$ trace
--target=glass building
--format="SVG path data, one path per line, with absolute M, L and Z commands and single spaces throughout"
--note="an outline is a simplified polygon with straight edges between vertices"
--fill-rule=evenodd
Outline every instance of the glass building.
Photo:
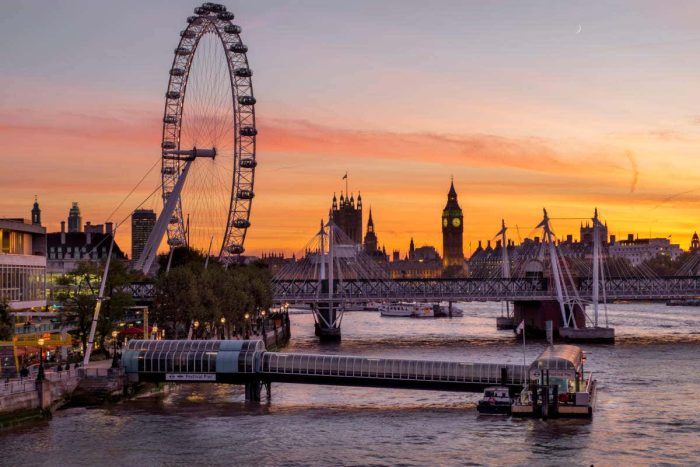
M 46 233 L 45 228 L 39 225 L 25 223 L 23 219 L 0 219 L 0 300 L 7 301 L 11 308 L 16 310 L 37 308 L 46 306 Z

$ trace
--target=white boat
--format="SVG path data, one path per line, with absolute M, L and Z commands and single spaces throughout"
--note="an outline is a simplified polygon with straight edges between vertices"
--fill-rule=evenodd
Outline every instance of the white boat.
M 381 316 L 390 317 L 433 317 L 432 307 L 425 304 L 421 304 L 413 302 L 399 302 L 397 303 L 380 304 L 379 308 Z
M 489 387 L 484 390 L 484 394 L 481 400 L 479 400 L 477 408 L 478 412 L 482 414 L 511 414 L 511 408 L 512 400 L 510 397 L 508 387 L 496 386 L 498 387 Z
M 450 315 L 448 306 L 432 303 L 400 302 L 395 303 L 385 303 L 377 304 L 381 316 L 390 317 L 434 318 L 447 317 L 451 316 Z M 463 316 L 463 311 L 453 306 L 452 311 L 452 317 L 459 317 Z

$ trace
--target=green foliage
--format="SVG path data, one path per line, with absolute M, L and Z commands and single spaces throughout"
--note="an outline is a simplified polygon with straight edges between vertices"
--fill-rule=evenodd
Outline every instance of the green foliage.
M 8 304 L 4 301 L 0 301 L 0 341 L 8 341 L 12 339 L 14 332 L 14 321 L 12 316 L 10 313 L 10 308 Z
M 99 265 L 93 262 L 86 261 L 79 264 L 76 270 L 58 279 L 55 283 L 64 286 L 56 291 L 55 296 L 57 301 L 63 304 L 63 314 L 64 320 L 75 324 L 77 328 L 76 333 L 85 348 L 88 339 L 105 264 Z M 106 294 L 111 294 L 102 304 L 96 331 L 96 340 L 103 346 L 106 337 L 110 336 L 115 323 L 122 319 L 125 308 L 133 305 L 133 298 L 129 294 L 121 292 L 110 293 L 111 291 L 137 279 L 121 261 L 112 260 L 105 288 Z
M 157 279 L 156 288 L 155 307 L 152 314 L 154 322 L 168 329 L 168 337 L 185 337 L 193 322 L 200 322 L 199 334 L 207 333 L 230 332 L 233 327 L 240 329 L 246 313 L 255 318 L 260 311 L 268 309 L 272 305 L 271 275 L 267 266 L 261 263 L 250 265 L 233 265 L 227 269 L 219 262 L 210 260 L 205 270 L 204 259 L 199 253 L 183 248 L 179 248 L 174 251 L 170 272 L 162 272 Z M 167 255 L 160 258 L 162 265 L 167 265 Z M 222 317 L 226 325 L 222 325 Z

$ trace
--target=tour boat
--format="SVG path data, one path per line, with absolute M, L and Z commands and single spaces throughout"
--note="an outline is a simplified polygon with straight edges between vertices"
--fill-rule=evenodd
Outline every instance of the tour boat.
M 480 414 L 510 414 L 511 412 L 512 399 L 510 397 L 508 387 L 496 386 L 498 387 L 489 387 L 484 390 L 483 398 L 478 402 L 477 409 Z
M 445 317 L 451 316 L 447 306 L 431 303 L 401 302 L 397 303 L 378 304 L 381 316 L 392 317 L 434 318 Z M 463 311 L 453 306 L 452 313 L 452 317 L 459 317 L 463 316 Z
M 382 306 L 382 303 L 374 301 L 370 301 L 365 303 L 363 307 L 363 311 L 380 311 Z
M 394 303 L 383 304 L 379 307 L 381 316 L 388 317 L 417 317 L 422 311 L 422 305 L 414 302 L 400 302 Z

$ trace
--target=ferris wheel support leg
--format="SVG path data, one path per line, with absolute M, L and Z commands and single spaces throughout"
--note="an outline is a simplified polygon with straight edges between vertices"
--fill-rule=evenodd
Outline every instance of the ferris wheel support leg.
M 166 232 L 171 217 L 176 207 L 186 180 L 192 161 L 188 160 L 185 164 L 183 169 L 159 216 L 153 229 L 150 234 L 140 258 L 135 265 L 135 269 L 148 273 L 156 257 L 158 248 Z

